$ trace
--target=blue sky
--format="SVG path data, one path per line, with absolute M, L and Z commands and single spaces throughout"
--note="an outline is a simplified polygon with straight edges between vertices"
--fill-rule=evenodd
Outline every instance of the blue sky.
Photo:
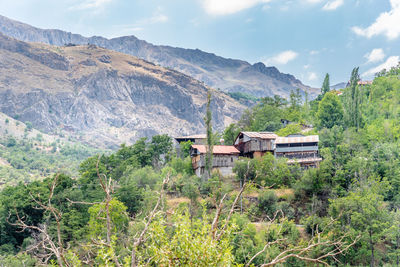
M 268 65 L 273 65 L 283 72 L 293 74 L 304 83 L 319 88 L 326 72 L 331 76 L 331 84 L 347 81 L 353 67 L 359 66 L 363 79 L 371 79 L 374 73 L 397 64 L 400 54 L 400 0 L 14 0 L 0 0 L 0 14 L 41 28 L 56 28 L 88 36 L 97 35 L 112 37 L 127 35 L 134 35 L 151 43 L 188 48 L 196 48 L 226 57 L 245 60 L 253 63 L 261 61 Z

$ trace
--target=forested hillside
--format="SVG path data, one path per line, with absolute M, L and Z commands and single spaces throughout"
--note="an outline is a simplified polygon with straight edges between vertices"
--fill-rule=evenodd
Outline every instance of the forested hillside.
M 20 182 L 27 183 L 44 178 L 57 172 L 62 172 L 73 177 L 77 177 L 80 162 L 93 155 L 100 153 L 107 153 L 108 150 L 95 148 L 82 144 L 77 140 L 70 136 L 65 131 L 61 131 L 56 135 L 48 135 L 33 128 L 32 123 L 28 122 L 24 123 L 14 119 L 0 112 L 0 189 L 6 185 L 15 185 Z
M 394 266 L 399 264 L 400 250 L 400 193 L 400 126 L 400 67 L 378 74 L 372 85 L 358 85 L 358 67 L 352 71 L 349 87 L 340 92 L 329 90 L 329 79 L 325 80 L 320 96 L 314 101 L 303 100 L 298 92 L 292 92 L 288 101 L 278 96 L 264 98 L 253 108 L 244 112 L 240 121 L 227 127 L 222 134 L 226 143 L 232 143 L 238 132 L 243 130 L 262 131 L 273 131 L 282 136 L 293 133 L 319 134 L 322 160 L 318 169 L 302 169 L 297 165 L 288 165 L 284 158 L 277 159 L 268 154 L 261 158 L 238 160 L 234 169 L 235 176 L 225 178 L 215 172 L 207 182 L 193 175 L 190 158 L 177 158 L 168 135 L 156 135 L 149 139 L 141 139 L 131 146 L 122 145 L 114 154 L 89 157 L 80 164 L 79 176 L 75 179 L 61 172 L 48 176 L 46 180 L 6 187 L 0 193 L 0 236 L 1 264 L 7 266 L 35 266 L 39 264 L 66 266 L 270 266 L 278 264 L 285 266 L 314 266 L 321 265 L 354 266 Z M 182 146 L 183 155 L 188 155 L 188 143 Z M 283 128 L 281 118 L 293 122 Z

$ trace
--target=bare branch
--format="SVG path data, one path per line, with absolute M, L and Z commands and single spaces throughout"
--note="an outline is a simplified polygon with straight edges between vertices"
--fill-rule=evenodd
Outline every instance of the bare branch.
M 246 267 L 250 266 L 251 262 L 257 257 L 261 254 L 269 247 L 274 244 L 276 244 L 284 240 L 287 240 L 285 239 L 278 239 L 272 242 L 268 242 L 261 251 L 257 252 L 246 264 L 245 267 Z
M 217 207 L 216 213 L 214 219 L 212 223 L 211 230 L 211 234 L 213 239 L 215 239 L 216 229 L 217 231 L 218 224 L 222 209 L 224 199 L 226 198 L 227 194 L 223 194 L 225 195 L 221 198 L 219 205 Z
M 61 234 L 61 224 L 62 213 L 56 208 L 52 205 L 52 200 L 59 176 L 58 173 L 53 180 L 52 184 L 51 184 L 49 196 L 46 203 L 39 200 L 40 196 L 39 194 L 37 198 L 33 197 L 31 193 L 29 193 L 33 201 L 38 205 L 38 209 L 42 209 L 51 213 L 54 218 L 56 222 L 57 238 L 57 243 L 55 243 L 50 235 L 47 231 L 46 225 L 41 226 L 29 225 L 25 223 L 24 217 L 20 217 L 18 212 L 15 208 L 15 214 L 18 220 L 14 223 L 9 222 L 10 214 L 7 219 L 8 223 L 21 229 L 20 231 L 35 231 L 39 234 L 38 239 L 38 243 L 30 248 L 30 250 L 38 250 L 42 248 L 50 252 L 41 256 L 42 260 L 46 261 L 53 255 L 57 258 L 58 266 L 65 266 L 69 267 L 70 265 L 67 261 L 64 254 L 65 251 Z
M 148 215 L 147 220 L 147 221 L 144 228 L 137 239 L 134 241 L 133 246 L 131 252 L 131 267 L 136 267 L 136 250 L 144 241 L 144 237 L 148 230 L 149 226 L 154 218 L 156 214 L 158 208 L 162 200 L 162 198 L 164 191 L 164 187 L 168 184 L 170 177 L 170 173 L 168 173 L 162 184 L 157 202 L 150 214 Z
M 227 217 L 225 221 L 225 223 L 218 235 L 216 236 L 216 240 L 220 240 L 220 239 L 225 232 L 228 225 L 230 221 L 230 219 L 235 209 L 235 205 L 236 206 L 239 199 L 246 187 L 247 184 L 248 183 L 244 182 L 242 187 L 235 199 L 233 203 L 232 204 L 231 208 Z
M 68 198 L 65 199 L 72 204 L 78 204 L 89 205 L 93 205 L 100 204 L 103 202 L 92 202 L 76 201 L 71 200 Z
M 261 267 L 272 266 L 284 262 L 290 258 L 296 258 L 305 261 L 324 265 L 329 267 L 329 264 L 325 261 L 328 257 L 332 257 L 335 261 L 339 262 L 335 256 L 339 255 L 344 253 L 358 241 L 359 237 L 355 238 L 351 243 L 343 242 L 344 238 L 348 235 L 344 235 L 336 240 L 332 241 L 329 240 L 325 241 L 321 241 L 319 237 L 315 237 L 311 239 L 305 247 L 299 246 L 293 248 L 287 249 L 278 254 L 273 260 L 267 263 L 262 264 Z M 275 241 L 270 242 L 265 245 L 263 249 L 258 252 L 247 262 L 245 266 L 248 267 L 254 259 L 263 253 L 269 247 L 274 244 L 278 244 L 285 239 L 279 239 Z M 314 258 L 306 255 L 308 252 L 317 247 L 330 248 L 327 252 L 323 253 L 323 255 Z

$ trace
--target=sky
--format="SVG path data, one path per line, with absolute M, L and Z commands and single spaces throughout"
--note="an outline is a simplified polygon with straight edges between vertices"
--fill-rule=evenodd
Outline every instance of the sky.
M 315 87 L 321 87 L 325 74 L 329 72 L 331 85 L 348 81 L 352 68 L 359 66 L 362 80 L 370 80 L 379 70 L 397 65 L 400 60 L 400 0 L 13 0 L 0 0 L 0 14 L 7 17 L 41 28 L 59 29 L 88 36 L 98 35 L 109 38 L 130 35 L 134 35 L 153 44 L 198 49 L 225 57 L 244 60 L 251 63 L 262 62 L 269 66 L 276 66 L 281 72 L 293 74 L 305 84 Z

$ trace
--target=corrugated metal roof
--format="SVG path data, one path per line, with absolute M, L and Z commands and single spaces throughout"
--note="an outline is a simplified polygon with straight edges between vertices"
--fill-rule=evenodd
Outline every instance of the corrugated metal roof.
M 317 135 L 311 135 L 309 136 L 305 136 L 287 137 L 277 137 L 275 140 L 275 144 L 281 144 L 298 143 L 306 143 L 315 142 L 319 142 L 319 136 Z
M 206 139 L 207 137 L 207 135 L 205 134 L 198 134 L 196 135 L 185 136 L 175 137 L 175 139 Z
M 274 139 L 278 137 L 275 133 L 271 132 L 240 132 L 243 133 L 245 135 L 246 135 L 251 138 L 269 139 Z
M 308 158 L 294 159 L 290 159 L 286 162 L 291 163 L 307 163 L 318 162 L 322 161 L 322 158 L 318 158 L 310 157 L 312 158 Z
M 213 148 L 213 154 L 239 154 L 240 152 L 233 146 L 214 145 Z M 194 148 L 198 150 L 201 154 L 205 154 L 206 152 L 206 146 L 204 145 L 192 145 L 192 148 Z

